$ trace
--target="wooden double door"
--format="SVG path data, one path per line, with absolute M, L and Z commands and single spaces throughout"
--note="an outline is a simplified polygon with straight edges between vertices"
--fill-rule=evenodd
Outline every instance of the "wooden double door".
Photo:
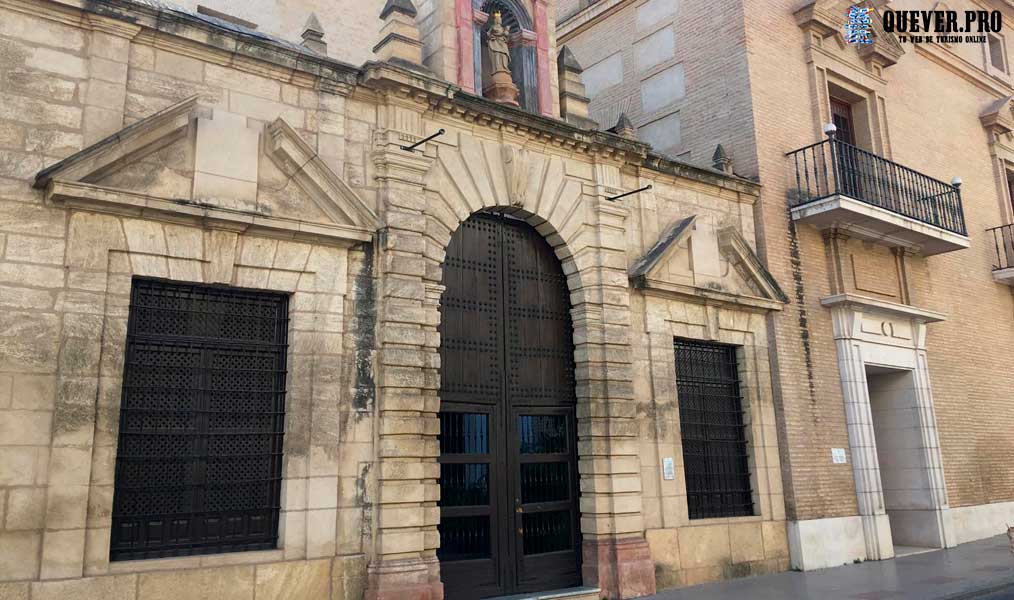
M 446 599 L 460 600 L 580 586 L 580 535 L 577 485 L 574 350 L 567 280 L 551 247 L 530 225 L 503 215 L 479 213 L 461 225 L 448 246 L 443 269 L 444 292 L 441 300 L 440 525 L 441 546 L 438 552 Z

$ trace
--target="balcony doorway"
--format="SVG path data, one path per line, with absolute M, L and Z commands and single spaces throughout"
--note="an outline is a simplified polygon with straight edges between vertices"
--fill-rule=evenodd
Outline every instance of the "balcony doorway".
M 855 145 L 855 136 L 854 123 L 851 104 L 839 98 L 830 97 L 830 110 L 832 118 L 832 122 L 835 126 L 837 130 L 836 137 L 844 142 Z

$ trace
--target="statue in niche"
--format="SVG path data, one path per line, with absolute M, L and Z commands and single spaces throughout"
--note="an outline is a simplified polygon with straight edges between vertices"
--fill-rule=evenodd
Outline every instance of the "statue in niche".
M 484 96 L 498 102 L 514 106 L 518 106 L 519 91 L 513 81 L 510 69 L 509 28 L 504 26 L 502 22 L 502 16 L 500 12 L 494 12 L 492 16 L 493 22 L 487 31 L 486 40 L 486 48 L 491 69 L 489 83 L 483 89 Z
M 505 71 L 510 72 L 509 65 L 510 65 L 509 46 L 508 42 L 509 36 L 509 29 L 504 26 L 502 22 L 502 16 L 500 12 L 495 12 L 493 15 L 493 22 L 488 31 L 487 36 L 487 45 L 489 50 L 492 72 Z

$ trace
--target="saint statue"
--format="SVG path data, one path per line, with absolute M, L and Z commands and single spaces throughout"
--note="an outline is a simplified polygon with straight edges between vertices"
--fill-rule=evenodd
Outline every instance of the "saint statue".
M 502 17 L 500 12 L 493 12 L 493 23 L 490 27 L 487 33 L 487 44 L 493 73 L 500 71 L 504 71 L 509 72 L 509 65 L 510 61 L 508 44 L 509 30 L 502 23 Z

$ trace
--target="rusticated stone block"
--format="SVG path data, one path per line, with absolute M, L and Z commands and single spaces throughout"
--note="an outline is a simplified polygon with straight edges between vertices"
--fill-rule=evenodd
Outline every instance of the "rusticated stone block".
M 324 560 L 286 562 L 258 565 L 256 571 L 255 588 L 257 600 L 281 600 L 289 598 L 304 598 L 308 600 L 328 600 L 330 585 L 330 560 Z
M 30 591 L 30 582 L 13 582 L 11 583 L 0 583 L 0 600 L 28 600 Z
M 63 581 L 43 582 L 32 583 L 31 592 L 33 600 L 64 600 L 68 598 L 74 598 L 82 600 L 134 600 L 137 581 L 137 575 L 124 575 L 97 577 Z
M 38 558 L 42 532 L 35 531 L 0 532 L 0 576 L 7 580 L 28 579 L 33 579 L 38 576 L 39 564 Z
M 185 598 L 197 600 L 252 600 L 254 591 L 254 566 L 230 566 L 226 567 L 199 569 L 190 569 L 139 574 L 137 600 L 171 600 L 179 598 Z

